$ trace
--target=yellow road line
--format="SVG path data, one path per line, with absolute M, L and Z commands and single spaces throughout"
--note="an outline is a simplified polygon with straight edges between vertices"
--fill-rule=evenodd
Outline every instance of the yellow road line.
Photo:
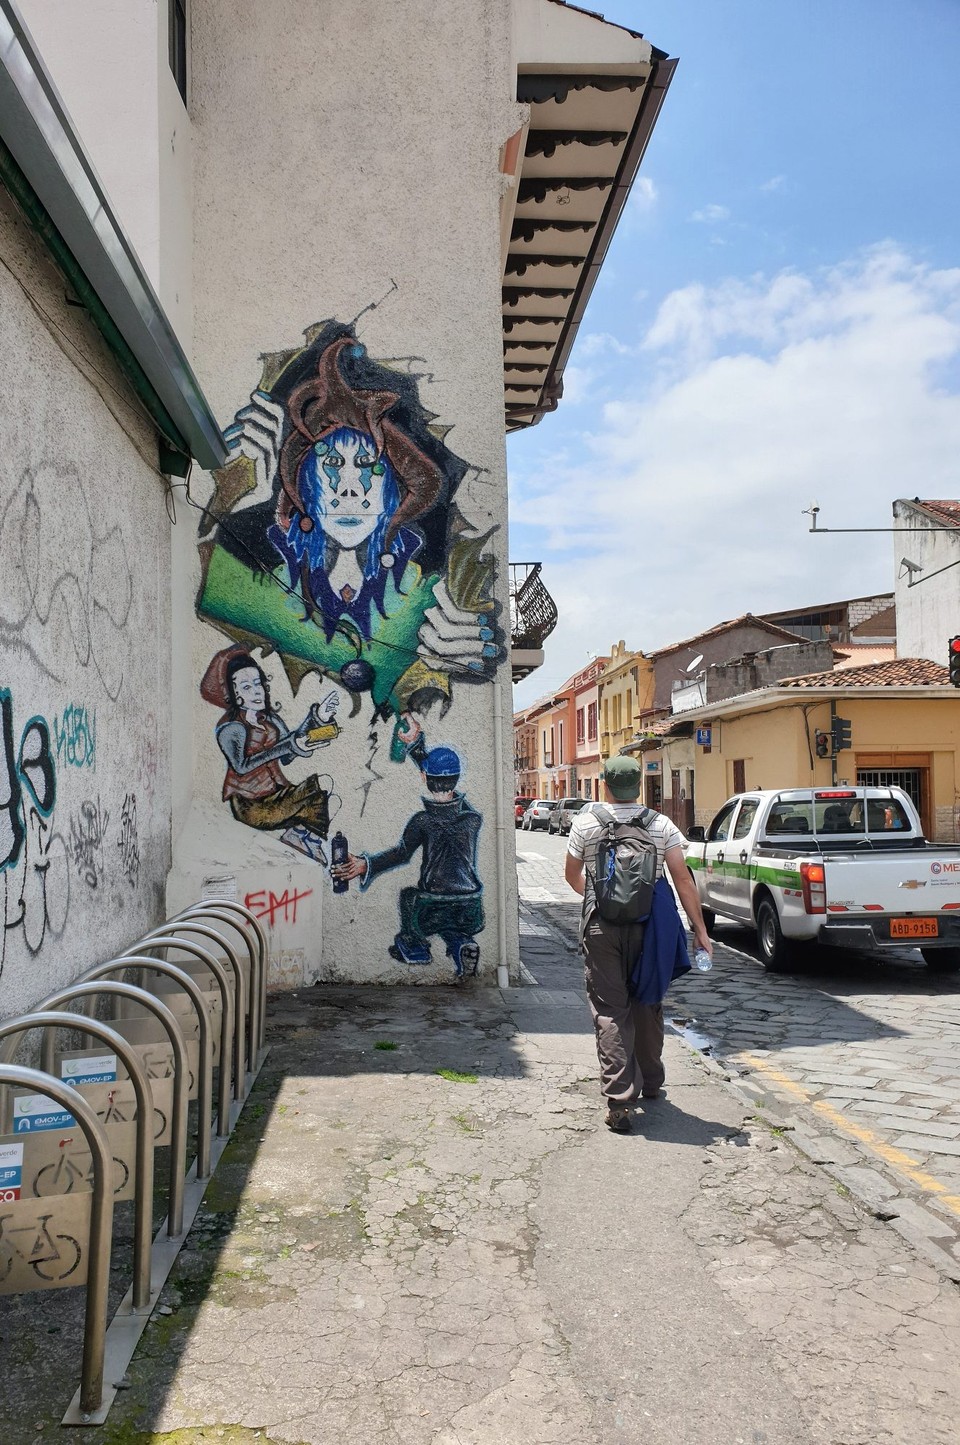
M 872 1130 L 855 1122 L 824 1100 L 816 1099 L 804 1088 L 757 1056 L 740 1052 L 735 1058 L 770 1080 L 822 1116 L 841 1132 L 863 1144 L 869 1151 L 905 1175 L 920 1188 L 936 1196 L 939 1203 L 960 1219 L 960 1196 L 950 1193 L 948 1187 L 921 1168 L 918 1161 L 900 1149 L 887 1143 Z

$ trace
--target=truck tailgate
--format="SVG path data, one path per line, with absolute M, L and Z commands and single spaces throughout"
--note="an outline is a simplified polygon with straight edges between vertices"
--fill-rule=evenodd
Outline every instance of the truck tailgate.
M 833 855 L 825 858 L 827 913 L 880 912 L 891 914 L 935 915 L 945 908 L 960 909 L 960 853 L 948 853 L 932 848 L 883 853 Z

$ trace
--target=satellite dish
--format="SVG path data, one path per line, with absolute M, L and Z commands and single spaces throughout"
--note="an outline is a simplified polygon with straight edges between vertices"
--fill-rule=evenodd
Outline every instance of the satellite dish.
M 689 673 L 699 666 L 699 665 L 703 660 L 703 654 L 698 654 L 686 667 L 685 671 Z

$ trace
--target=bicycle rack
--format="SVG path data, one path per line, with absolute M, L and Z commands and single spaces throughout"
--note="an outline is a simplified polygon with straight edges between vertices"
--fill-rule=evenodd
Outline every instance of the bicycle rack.
M 81 1014 L 62 1012 L 51 1006 L 0 1023 L 0 1041 L 37 1028 L 61 1029 L 66 1028 L 89 1034 L 107 1044 L 123 1062 L 133 1083 L 137 1104 L 136 1135 L 136 1168 L 134 1206 L 134 1271 L 133 1306 L 136 1311 L 150 1310 L 151 1238 L 153 1191 L 153 1145 L 151 1131 L 153 1112 L 152 1092 L 144 1069 L 131 1044 L 106 1024 Z M 53 994 L 52 1003 L 65 1002 L 75 995 L 90 996 L 98 991 L 132 986 L 102 984 L 64 990 L 67 1000 Z M 171 1013 L 170 1020 L 177 1027 Z
M 265 1001 L 264 968 L 259 941 L 252 937 L 238 918 L 232 917 L 227 910 L 209 906 L 202 909 L 196 908 L 179 915 L 171 922 L 190 932 L 190 920 L 197 919 L 216 930 L 216 923 L 225 925 L 239 935 L 249 956 L 250 970 L 247 1046 L 248 1070 L 255 1068 L 260 1052 L 263 1028 L 262 1013 Z M 224 944 L 228 945 L 229 939 L 224 938 Z
M 130 952 L 87 970 L 76 983 L 51 995 L 29 1013 L 0 1023 L 0 1084 L 30 1087 L 68 1110 L 89 1142 L 93 1165 L 93 1190 L 74 1197 L 91 1199 L 85 1329 L 80 1385 L 63 1418 L 63 1425 L 102 1425 L 155 1304 L 198 1211 L 211 1174 L 228 1143 L 230 1132 L 264 1063 L 268 950 L 264 931 L 253 913 L 233 900 L 210 899 L 192 906 L 133 945 Z M 106 1320 L 113 1222 L 113 1161 L 109 1136 L 88 1099 L 72 1086 L 43 1071 L 7 1063 L 6 1056 L 20 1034 L 32 1028 L 42 1029 L 42 1058 L 53 1066 L 56 1030 L 71 1029 L 106 1042 L 126 1067 L 137 1103 L 134 1256 L 134 1282 L 107 1328 Z M 152 1089 L 135 1045 L 108 1024 L 79 1013 L 61 1011 L 67 1003 L 106 995 L 113 1000 L 114 1012 L 123 998 L 135 1001 L 161 1022 L 173 1051 L 174 1076 L 168 1217 L 151 1244 L 149 1234 L 153 1188 Z M 167 977 L 186 995 L 198 1017 L 199 1049 L 197 1157 L 186 1175 L 189 1058 L 177 1015 L 153 991 L 107 977 L 128 969 Z M 177 948 L 211 973 L 222 1004 L 216 1139 L 212 1141 L 213 1049 L 212 1025 L 203 988 L 185 964 L 153 955 Z M 249 1009 L 244 975 L 236 945 L 223 935 L 222 927 L 240 934 L 249 956 Z M 201 937 L 225 955 L 227 966 L 197 941 Z
M 150 970 L 174 979 L 191 999 L 198 1019 L 200 1060 L 198 1086 L 198 1110 L 196 1178 L 207 1179 L 210 1174 L 211 1117 L 212 1103 L 212 1046 L 210 1022 L 203 999 L 203 992 L 189 974 L 167 961 L 132 954 L 124 956 L 86 971 L 82 976 L 82 981 L 92 981 L 117 972 Z M 174 1053 L 174 1122 L 179 1118 L 180 1107 L 177 1102 L 178 1086 L 181 1076 L 177 1064 L 177 1047 L 171 1036 Z M 183 1146 L 179 1152 L 185 1153 L 188 1100 L 183 1098 Z M 174 1228 L 174 1209 L 170 1205 L 170 1234 L 180 1234 L 180 1228 Z M 181 1086 L 186 1096 L 186 1056 Z M 175 1129 L 171 1136 L 171 1151 L 177 1152 Z
M 236 1028 L 233 997 L 226 971 L 220 963 L 210 952 L 199 945 L 174 937 L 149 935 L 146 941 L 132 947 L 154 948 L 158 951 L 178 947 L 206 966 L 215 979 L 221 999 L 221 1030 L 219 1050 L 218 1079 L 217 1132 L 220 1138 L 228 1137 L 231 1125 L 230 1112 L 231 1038 Z M 146 958 L 152 964 L 157 965 L 161 960 L 152 958 L 145 952 L 131 956 Z M 156 972 L 165 972 L 157 967 Z
M 0 1084 L 29 1088 L 47 1096 L 71 1114 L 87 1140 L 93 1164 L 93 1184 L 89 1233 L 89 1262 L 87 1271 L 84 1338 L 78 1406 L 83 1416 L 91 1417 L 99 1411 L 103 1398 L 106 1321 L 113 1222 L 113 1197 L 109 1184 L 112 1180 L 112 1157 L 107 1136 L 91 1106 L 74 1088 L 35 1069 L 0 1062 Z
M 138 940 L 132 947 L 145 951 L 155 947 L 177 947 L 187 951 L 189 941 L 181 938 L 181 931 L 214 941 L 220 945 L 226 955 L 234 979 L 233 1012 L 233 1096 L 237 1102 L 244 1097 L 246 1073 L 245 1058 L 246 992 L 242 967 L 235 951 L 216 930 L 192 922 L 187 925 L 171 922 L 162 925 L 145 937 Z M 227 999 L 224 998 L 223 1028 L 227 1032 Z M 209 966 L 218 962 L 211 955 L 203 960 Z
M 149 1009 L 160 1022 L 168 1036 L 174 1055 L 174 1099 L 171 1137 L 168 1194 L 168 1208 L 169 1234 L 182 1233 L 183 1203 L 187 1125 L 187 1082 L 188 1064 L 184 1039 L 175 1015 L 162 1001 L 145 989 L 127 983 L 107 980 L 97 981 L 85 973 L 79 982 L 45 998 L 38 1007 L 53 1010 L 78 1000 L 100 997 L 128 998 Z M 54 1073 L 53 1049 L 55 1030 L 45 1028 L 41 1052 L 41 1067 L 48 1073 Z M 139 1068 L 144 1069 L 135 1047 L 124 1038 L 124 1050 L 134 1052 Z M 91 973 L 109 971 L 112 965 L 107 965 Z M 127 1058 L 121 1054 L 122 1062 L 127 1066 Z M 140 1106 L 138 1097 L 138 1120 Z
M 244 933 L 248 928 L 256 940 L 259 968 L 259 1034 L 257 1042 L 257 1055 L 263 1050 L 265 1041 L 267 981 L 269 951 L 265 933 L 259 920 L 251 910 L 231 899 L 210 898 L 187 908 L 172 921 L 188 917 L 219 916 L 220 912 L 227 912 L 236 916 Z M 231 926 L 237 929 L 237 922 L 231 919 Z

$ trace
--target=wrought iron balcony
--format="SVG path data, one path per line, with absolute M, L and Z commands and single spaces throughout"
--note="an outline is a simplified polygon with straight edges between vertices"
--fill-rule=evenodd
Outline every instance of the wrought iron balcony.
M 511 660 L 513 681 L 519 681 L 543 664 L 543 644 L 556 625 L 558 618 L 556 605 L 541 579 L 541 563 L 510 563 L 511 644 Z

